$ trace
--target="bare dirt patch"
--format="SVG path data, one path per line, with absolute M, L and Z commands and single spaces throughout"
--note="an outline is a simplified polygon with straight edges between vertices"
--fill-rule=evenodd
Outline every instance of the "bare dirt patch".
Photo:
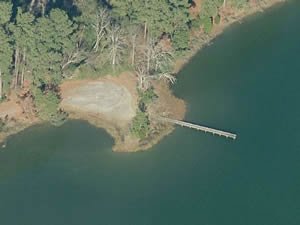
M 130 135 L 130 127 L 132 119 L 135 115 L 138 98 L 136 90 L 136 77 L 131 73 L 127 72 L 117 76 L 106 76 L 103 78 L 92 80 L 84 80 L 66 81 L 61 86 L 61 95 L 63 99 L 60 107 L 70 114 L 70 118 L 86 120 L 92 124 L 105 129 L 115 140 L 114 151 L 127 151 L 129 152 L 138 150 L 138 140 Z
M 96 81 L 92 81 L 74 90 L 74 94 L 64 98 L 61 104 L 63 108 L 73 108 L 77 110 L 98 114 L 99 113 L 107 115 L 105 116 L 113 117 L 117 119 L 126 120 L 130 120 L 134 117 L 135 113 L 131 103 L 132 99 L 131 95 L 128 90 L 124 87 L 110 82 Z
M 6 102 L 1 103 L 0 106 L 0 118 L 2 118 L 2 119 L 6 117 L 9 118 L 16 118 L 21 119 L 23 117 L 22 114 L 23 111 L 20 105 L 16 103 L 15 99 L 13 98 Z
M 193 0 L 192 3 L 192 5 L 189 9 L 190 13 L 192 17 L 192 18 L 196 18 L 200 13 L 201 7 L 201 0 Z
M 103 78 L 91 80 L 77 80 L 64 82 L 61 86 L 61 95 L 63 100 L 61 104 L 62 108 L 70 110 L 75 109 L 76 111 L 80 111 L 92 113 L 99 113 L 107 115 L 109 117 L 117 117 L 123 120 L 131 120 L 135 113 L 137 105 L 136 80 L 134 75 L 128 72 L 127 72 L 117 76 L 111 76 L 109 75 Z

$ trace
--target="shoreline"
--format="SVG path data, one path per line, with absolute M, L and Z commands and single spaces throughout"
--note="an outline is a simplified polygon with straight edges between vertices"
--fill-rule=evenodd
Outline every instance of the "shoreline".
M 246 9 L 241 9 L 233 12 L 236 14 L 230 16 L 225 22 L 223 18 L 218 25 L 214 25 L 211 33 L 207 34 L 201 33 L 201 37 L 197 36 L 194 31 L 191 40 L 191 49 L 184 53 L 180 58 L 175 61 L 174 73 L 178 74 L 183 67 L 190 62 L 191 59 L 203 48 L 212 44 L 212 41 L 224 32 L 227 28 L 236 23 L 242 23 L 242 20 L 257 13 L 262 13 L 266 10 L 271 8 L 281 3 L 287 2 L 289 0 L 267 0 L 267 1 L 257 6 L 251 5 Z
M 148 136 L 141 140 L 131 134 L 130 130 L 132 118 L 123 119 L 119 116 L 111 116 L 112 112 L 107 113 L 103 112 L 94 112 L 84 109 L 83 105 L 81 109 L 79 107 L 67 105 L 63 101 L 61 104 L 61 108 L 68 113 L 70 119 L 75 119 L 84 120 L 94 126 L 103 128 L 114 140 L 113 151 L 118 152 L 134 152 L 146 150 L 156 144 L 163 138 L 172 132 L 176 128 L 170 124 L 163 124 L 157 121 L 151 120 L 151 115 L 165 112 L 173 118 L 180 119 L 184 119 L 185 109 L 185 105 L 184 101 L 175 97 L 172 92 L 167 83 L 163 82 L 154 82 L 154 92 L 160 97 L 149 105 L 148 112 L 150 120 L 150 132 Z M 84 88 L 91 84 L 95 84 L 104 82 L 108 85 L 113 84 L 118 85 L 123 88 L 126 88 L 130 93 L 132 99 L 131 103 L 131 107 L 135 112 L 138 107 L 138 94 L 135 88 L 136 86 L 136 80 L 134 74 L 127 72 L 120 74 L 118 77 L 114 76 L 107 76 L 102 78 L 91 80 L 77 80 L 65 82 L 61 87 L 63 100 L 74 96 L 74 92 L 78 92 L 79 88 Z M 118 112 L 124 114 L 124 110 L 118 110 Z
M 105 129 L 107 133 L 113 137 L 114 141 L 113 151 L 120 152 L 134 152 L 147 150 L 156 144 L 175 129 L 175 125 L 165 124 L 150 120 L 153 131 L 148 137 L 141 141 L 139 141 L 135 138 L 129 138 L 129 125 L 121 126 L 100 116 L 92 113 L 83 113 L 79 111 L 69 111 L 70 119 L 79 119 L 88 121 L 92 125 Z M 211 44 L 214 39 L 225 31 L 228 27 L 237 22 L 240 22 L 247 17 L 263 11 L 272 7 L 280 3 L 286 2 L 288 0 L 269 0 L 269 1 L 255 5 L 250 6 L 246 9 L 237 10 L 232 12 L 234 14 L 225 19 L 227 21 L 221 20 L 220 24 L 214 26 L 212 32 L 209 34 L 205 34 L 201 33 L 201 39 L 194 33 L 192 34 L 191 43 L 192 48 L 177 59 L 174 64 L 174 71 L 176 74 L 204 47 Z M 175 111 L 180 113 L 174 113 L 173 117 L 180 120 L 184 119 L 185 111 L 185 104 L 183 100 L 177 98 L 173 95 L 172 90 L 167 84 L 159 84 L 159 82 L 154 84 L 155 90 L 158 89 L 163 93 L 157 93 L 160 97 L 164 92 L 164 100 L 159 100 L 159 104 L 155 103 L 150 106 L 150 111 L 154 112 L 161 112 L 161 108 L 162 104 L 168 108 L 168 103 L 171 99 L 171 109 L 173 100 L 178 106 Z M 27 120 L 19 122 L 15 122 L 15 125 L 9 127 L 9 131 L 4 131 L 0 132 L 0 150 L 5 147 L 5 143 L 7 138 L 18 133 L 31 126 L 41 123 L 42 122 L 35 119 L 33 121 Z M 132 87 L 128 89 L 135 101 L 136 101 L 137 97 Z M 108 79 L 104 77 L 99 79 Z M 62 85 L 68 82 L 66 80 Z M 169 109 L 166 110 L 172 114 Z M 136 102 L 134 104 L 136 106 Z

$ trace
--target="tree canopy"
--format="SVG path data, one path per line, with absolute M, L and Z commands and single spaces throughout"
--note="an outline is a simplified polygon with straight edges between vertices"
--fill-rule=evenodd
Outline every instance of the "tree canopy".
M 214 18 L 219 23 L 221 19 L 220 9 L 228 4 L 237 8 L 247 6 L 248 0 L 202 0 L 200 11 L 196 19 L 191 16 L 191 9 L 193 1 L 189 0 L 43 0 L 15 0 L 13 1 L 0 1 L 0 97 L 1 101 L 13 91 L 17 92 L 24 88 L 24 82 L 30 83 L 30 93 L 38 117 L 43 120 L 48 120 L 57 124 L 65 119 L 66 114 L 59 109 L 60 98 L 59 85 L 63 79 L 72 79 L 75 71 L 83 71 L 90 76 L 109 72 L 116 73 L 124 68 L 130 69 L 136 73 L 139 85 L 143 91 L 147 91 L 149 87 L 149 82 L 154 79 L 164 79 L 172 83 L 176 80 L 172 73 L 173 60 L 179 55 L 190 49 L 193 38 L 190 34 L 192 29 L 196 27 L 204 33 L 209 33 L 214 24 Z M 135 121 L 142 121 L 147 124 L 147 118 L 142 109 Z M 147 126 L 143 126 L 143 132 L 147 131 Z M 137 123 L 134 127 L 138 127 Z

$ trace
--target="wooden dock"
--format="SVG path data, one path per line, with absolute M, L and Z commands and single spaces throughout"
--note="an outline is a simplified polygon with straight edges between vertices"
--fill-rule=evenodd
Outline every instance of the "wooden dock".
M 206 132 L 219 135 L 219 136 L 223 136 L 227 138 L 231 138 L 235 140 L 237 136 L 236 134 L 231 133 L 224 131 L 219 130 L 207 127 L 195 124 L 183 121 L 171 119 L 169 118 L 159 116 L 155 116 L 155 119 L 162 121 L 171 123 L 176 124 L 181 126 L 190 128 L 195 129 L 197 130 Z

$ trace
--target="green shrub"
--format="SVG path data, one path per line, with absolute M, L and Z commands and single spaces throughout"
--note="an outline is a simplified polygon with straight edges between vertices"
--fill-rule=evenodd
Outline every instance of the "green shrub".
M 138 90 L 140 104 L 142 104 L 146 105 L 152 102 L 159 97 L 155 94 L 155 93 L 153 89 L 154 88 L 148 88 L 147 90 L 143 92 L 139 90 L 139 92 Z
M 193 29 L 198 29 L 201 25 L 201 19 L 198 15 L 197 18 L 193 19 L 191 22 L 190 27 Z
M 249 5 L 249 1 L 247 0 L 229 0 L 229 1 L 232 6 L 240 9 L 248 6 Z
M 53 124 L 55 126 L 60 126 L 64 124 L 67 120 L 68 118 L 68 114 L 65 112 L 61 110 L 59 110 L 55 113 L 57 114 L 52 115 L 50 119 L 51 124 Z
M 149 133 L 150 128 L 149 127 L 149 119 L 146 113 L 141 111 L 142 110 L 137 110 L 136 115 L 133 119 L 131 129 L 131 133 L 135 136 L 141 139 L 147 137 Z
M 214 20 L 215 24 L 219 24 L 221 19 L 220 15 L 217 15 Z
M 181 51 L 189 48 L 189 45 L 190 35 L 188 26 L 186 26 L 179 29 L 175 30 L 173 35 L 172 36 L 172 43 L 173 49 L 174 47 L 176 51 Z
M 203 25 L 203 29 L 205 33 L 210 33 L 212 29 L 213 26 L 211 17 L 206 17 L 201 19 L 201 24 Z
M 60 101 L 59 97 L 58 97 L 56 92 L 52 90 L 46 90 L 45 93 L 39 88 L 33 88 L 32 91 L 34 98 L 33 102 L 36 107 L 37 107 L 38 111 L 37 110 L 37 115 L 41 120 L 50 122 L 54 125 L 58 126 L 63 124 L 66 120 L 68 116 L 64 111 L 58 110 L 58 108 Z
M 5 126 L 6 125 L 4 120 L 0 118 L 0 132 L 2 132 L 4 130 Z

